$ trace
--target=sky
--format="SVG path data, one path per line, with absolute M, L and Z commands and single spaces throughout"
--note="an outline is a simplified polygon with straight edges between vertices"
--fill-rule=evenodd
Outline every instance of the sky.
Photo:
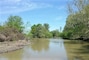
M 35 24 L 42 23 L 40 24 L 48 23 L 50 26 L 49 30 L 51 30 L 51 31 L 56 29 L 60 30 L 60 27 L 62 27 L 62 31 L 66 23 L 66 19 L 68 15 L 67 12 L 67 7 L 66 9 L 67 5 L 66 7 L 68 1 L 70 0 L 0 0 L 0 24 L 3 24 L 6 20 L 7 22 L 8 17 L 11 15 L 15 16 L 13 15 L 20 16 L 21 17 L 23 22 L 24 22 L 24 24 L 26 27 L 26 29 L 30 29 L 31 26 Z

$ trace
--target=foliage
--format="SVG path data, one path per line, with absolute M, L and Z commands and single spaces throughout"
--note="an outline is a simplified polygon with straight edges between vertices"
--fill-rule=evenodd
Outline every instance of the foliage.
M 52 37 L 59 37 L 59 33 L 60 34 L 58 30 L 53 30 L 52 32 L 51 30 Z
M 10 41 L 17 40 L 21 40 L 25 39 L 25 37 L 23 33 L 22 34 L 23 30 L 23 25 L 22 27 L 23 23 L 21 17 L 17 16 L 10 16 L 5 24 L 1 25 L 0 26 L 0 41 Z
M 88 10 L 89 10 L 89 0 L 76 0 L 73 2 L 77 8 L 78 10 L 75 12 L 75 9 L 73 9 L 74 7 L 71 7 L 69 9 L 71 9 L 71 10 L 73 11 L 72 13 L 70 12 L 69 16 L 68 17 L 66 22 L 66 24 L 65 26 L 62 35 L 61 35 L 63 38 L 68 38 L 68 39 L 83 39 L 83 40 L 88 40 L 89 39 L 89 34 L 88 33 L 89 33 L 89 11 Z M 77 2 L 75 3 L 75 2 Z M 88 2 L 87 2 L 88 1 Z M 73 9 L 73 10 L 72 10 Z
M 17 16 L 11 16 L 7 19 L 9 20 L 5 23 L 6 25 L 7 26 L 12 28 L 16 28 L 19 32 L 23 32 L 23 28 L 25 27 L 22 26 L 23 24 L 21 17 Z
M 52 36 L 52 34 L 49 30 L 49 24 L 45 23 L 45 24 L 42 25 L 42 24 L 33 25 L 31 28 L 31 33 L 28 34 L 31 34 L 33 38 L 51 38 Z
M 49 30 L 49 24 L 45 23 L 44 26 L 46 30 Z
M 31 28 L 31 33 L 33 38 L 47 38 L 51 37 L 51 35 L 49 31 L 49 24 L 43 24 L 45 25 L 39 24 L 35 25 L 34 24 Z

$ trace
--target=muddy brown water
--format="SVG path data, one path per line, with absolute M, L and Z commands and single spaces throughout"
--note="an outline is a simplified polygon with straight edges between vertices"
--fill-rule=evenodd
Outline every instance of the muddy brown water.
M 64 40 L 59 38 L 60 39 L 35 39 L 31 40 L 31 44 L 27 46 L 26 46 L 22 49 L 15 51 L 6 53 L 0 54 L 0 60 L 89 60 L 89 43 L 85 42 L 77 41 Z

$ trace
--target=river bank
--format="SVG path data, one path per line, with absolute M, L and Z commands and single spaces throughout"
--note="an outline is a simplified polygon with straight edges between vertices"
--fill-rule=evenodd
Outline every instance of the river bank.
M 17 41 L 11 41 L 7 42 L 9 41 L 4 42 L 0 42 L 0 54 L 3 53 L 5 53 L 13 51 L 20 49 L 29 44 L 30 44 L 30 42 L 25 40 L 19 40 Z

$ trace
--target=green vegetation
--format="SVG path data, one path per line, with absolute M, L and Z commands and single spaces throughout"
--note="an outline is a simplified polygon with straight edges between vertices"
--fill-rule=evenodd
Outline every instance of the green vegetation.
M 68 4 L 68 11 L 69 11 L 69 15 L 66 22 L 66 24 L 64 28 L 63 33 L 61 35 L 63 38 L 67 38 L 67 39 L 81 39 L 81 40 L 86 40 L 89 41 L 89 0 L 74 0 L 72 5 L 71 5 L 71 3 Z M 74 8 L 76 8 L 75 10 Z M 73 5 L 73 6 L 72 6 Z
M 3 25 L 0 25 L 0 41 L 10 41 L 17 40 L 21 39 L 21 40 L 29 37 L 32 38 L 50 38 L 54 37 L 52 38 L 59 37 L 59 31 L 58 30 L 50 31 L 49 30 L 49 24 L 46 23 L 42 25 L 42 24 L 33 25 L 31 28 L 31 32 L 29 29 L 29 33 L 25 34 L 23 32 L 24 28 L 22 20 L 22 18 L 18 16 L 10 16 L 7 20 Z
M 68 3 L 68 10 L 69 14 L 66 21 L 66 24 L 62 33 L 61 33 L 57 30 L 49 31 L 49 24 L 46 23 L 42 25 L 43 24 L 39 24 L 35 25 L 35 23 L 31 28 L 31 32 L 29 29 L 29 33 L 27 35 L 25 34 L 27 37 L 38 38 L 52 38 L 52 37 L 54 38 L 62 36 L 60 37 L 64 38 L 69 39 L 74 39 L 87 40 L 88 42 L 89 38 L 89 0 L 75 0 L 72 2 L 72 6 L 71 3 Z M 15 40 L 20 38 L 21 40 L 22 36 L 24 36 L 23 32 L 24 28 L 22 20 L 22 18 L 18 16 L 10 16 L 7 20 L 3 25 L 0 25 L 0 39 L 1 41 L 8 40 Z M 61 28 L 60 26 L 60 30 L 61 32 Z M 75 8 L 77 9 L 74 9 Z
M 31 32 L 28 34 L 30 35 L 34 38 L 48 38 L 55 37 L 59 37 L 59 31 L 57 30 L 51 31 L 50 33 L 49 28 L 49 24 L 45 23 L 44 25 L 40 24 L 34 25 L 31 27 Z
M 23 32 L 23 28 L 25 28 L 21 25 L 23 25 L 22 18 L 18 16 L 10 16 L 5 24 L 7 26 L 11 28 L 15 28 L 16 29 L 20 32 Z
M 23 25 L 21 17 L 17 16 L 10 16 L 7 21 L 8 22 L 6 22 L 2 25 L 0 25 L 0 41 L 7 41 L 20 40 L 21 38 L 21 40 L 25 38 L 24 34 L 23 33 Z
M 60 34 L 58 30 L 53 30 L 52 32 L 51 30 L 52 37 L 55 38 L 60 36 Z

